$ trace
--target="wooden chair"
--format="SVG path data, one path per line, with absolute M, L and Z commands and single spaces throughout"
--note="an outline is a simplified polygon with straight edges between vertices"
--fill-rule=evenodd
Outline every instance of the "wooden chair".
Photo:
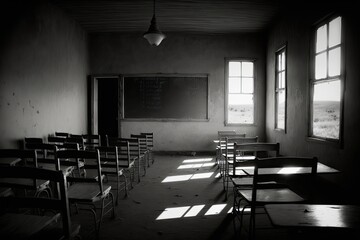
M 240 232 L 241 230 L 244 212 L 245 208 L 250 208 L 250 221 L 249 230 L 250 238 L 255 239 L 255 224 L 256 208 L 262 207 L 266 204 L 293 203 L 297 203 L 307 201 L 304 197 L 303 193 L 299 195 L 293 188 L 288 185 L 289 178 L 294 174 L 279 172 L 279 168 L 282 169 L 288 167 L 308 168 L 310 169 L 308 173 L 297 174 L 298 177 L 306 177 L 308 181 L 308 187 L 312 188 L 316 181 L 317 165 L 317 158 L 293 157 L 275 157 L 271 158 L 265 158 L 245 161 L 242 163 L 243 167 L 253 167 L 253 178 L 252 183 L 249 188 L 234 188 L 234 193 L 236 196 L 234 203 L 233 213 L 240 218 Z M 310 194 L 313 189 L 309 189 Z
M 220 171 L 221 176 L 223 176 L 224 172 L 225 163 L 225 159 L 223 155 L 226 149 L 226 138 L 229 137 L 239 137 L 243 138 L 246 137 L 246 134 L 240 133 L 236 133 L 235 130 L 231 130 L 233 131 L 218 131 L 218 137 L 217 139 L 218 143 L 216 147 L 216 160 L 218 167 Z
M 28 143 L 24 146 L 28 149 L 36 150 L 38 158 L 38 164 L 39 168 L 47 169 L 52 170 L 56 170 L 57 166 L 55 165 L 57 164 L 56 153 L 58 149 L 57 145 L 49 143 Z M 63 173 L 66 176 L 70 175 L 74 169 L 76 167 L 72 166 L 68 166 L 64 164 L 61 164 L 60 169 Z M 63 150 L 66 146 L 62 145 L 61 146 Z M 64 161 L 66 160 L 61 160 Z
M 149 151 L 147 146 L 147 142 L 146 135 L 138 134 L 131 134 L 130 137 L 133 138 L 134 138 L 139 140 L 140 156 L 141 156 L 140 161 L 141 159 L 140 164 L 142 165 L 144 172 L 144 177 L 146 174 L 146 168 L 150 166 L 149 161 Z
M 0 149 L 0 159 L 13 159 L 19 163 L 15 165 L 19 165 L 31 167 L 38 168 L 37 155 L 36 150 L 8 149 Z M 50 198 L 52 193 L 50 186 L 50 182 L 46 180 L 40 180 L 32 179 L 34 180 L 24 179 L 10 179 L 13 181 L 12 186 L 18 186 L 25 190 L 25 194 L 28 194 L 28 191 L 32 191 L 34 196 L 37 197 L 44 193 Z M 11 166 L 11 164 L 8 165 Z
M 104 174 L 106 177 L 107 182 L 113 182 L 111 181 L 114 176 L 115 180 L 115 183 L 116 187 L 112 186 L 112 190 L 116 190 L 116 205 L 118 205 L 119 201 L 120 192 L 123 188 L 125 191 L 125 196 L 128 196 L 128 186 L 127 179 L 124 173 L 124 169 L 120 167 L 119 162 L 119 160 L 118 147 L 115 146 L 111 147 L 104 146 L 100 146 L 95 148 L 98 149 L 100 153 L 100 158 L 102 174 Z M 125 148 L 125 149 L 129 147 L 127 143 L 123 141 L 121 148 Z
M 57 131 L 55 132 L 55 136 L 62 137 L 66 137 L 64 138 L 69 137 L 70 133 L 65 132 L 61 132 Z
M 60 146 L 65 143 L 66 139 L 66 137 L 60 136 L 48 136 L 47 141 L 49 143 L 54 144 L 58 146 Z
M 0 196 L 0 207 L 4 213 L 0 217 L 2 224 L 2 228 L 0 228 L 0 234 L 3 239 L 73 239 L 79 237 L 80 225 L 72 224 L 70 217 L 67 192 L 67 182 L 65 176 L 61 173 L 63 172 L 29 167 L 0 167 L 0 179 L 5 181 L 0 181 L 0 186 L 7 184 L 13 185 L 12 181 L 6 182 L 9 179 L 26 179 L 30 181 L 34 179 L 38 181 L 50 181 L 56 183 L 59 195 L 55 198 L 37 198 L 18 195 L 9 197 L 4 196 Z M 23 212 L 27 209 L 37 210 L 39 209 L 55 211 L 52 215 L 47 214 L 42 216 L 29 214 L 34 211 Z
M 261 143 L 257 142 L 255 143 L 250 143 L 236 144 L 233 149 L 230 150 L 231 154 L 228 155 L 233 159 L 231 161 L 232 169 L 229 169 L 229 177 L 233 184 L 233 188 L 238 188 L 245 185 L 252 184 L 252 178 L 245 174 L 241 167 L 243 162 L 251 159 L 255 159 L 255 157 L 259 158 L 278 157 L 280 156 L 280 143 Z M 235 152 L 237 156 L 235 163 L 233 157 Z
M 101 141 L 101 136 L 98 134 L 83 134 L 82 136 L 84 140 L 84 145 L 86 150 L 93 150 L 97 148 L 98 147 L 102 146 Z
M 85 141 L 82 135 L 80 135 L 70 134 L 69 137 L 68 136 L 65 140 L 65 143 L 75 143 L 79 144 L 80 150 L 85 150 Z
M 26 147 L 24 146 L 28 143 L 43 143 L 43 139 L 42 138 L 34 137 L 25 137 L 24 139 L 23 146 L 25 150 Z
M 99 150 L 92 151 L 76 150 L 59 150 L 56 155 L 59 163 L 61 159 L 72 159 L 76 162 L 81 159 L 85 162 L 91 162 L 96 164 L 85 164 L 85 168 L 97 170 L 98 175 L 96 179 L 92 178 L 87 178 L 84 176 L 72 177 L 68 176 L 67 179 L 70 184 L 68 188 L 68 196 L 70 204 L 74 204 L 77 210 L 86 210 L 92 212 L 94 219 L 96 235 L 99 237 L 100 229 L 103 217 L 105 215 L 111 211 L 112 213 L 112 217 L 115 217 L 115 209 L 113 196 L 111 192 L 111 186 L 109 185 L 103 184 L 103 180 L 101 170 L 100 157 Z M 97 216 L 97 209 L 96 204 L 100 202 L 100 217 Z M 80 204 L 81 208 L 78 207 Z
M 223 168 L 222 166 L 223 171 L 222 175 L 223 179 L 223 185 L 225 192 L 225 200 L 227 200 L 228 190 L 229 181 L 230 181 L 229 177 L 229 173 L 232 168 L 232 166 L 234 162 L 234 156 L 233 152 L 234 146 L 235 143 L 239 144 L 250 143 L 254 143 L 258 141 L 258 137 L 257 136 L 253 137 L 244 137 L 236 135 L 233 135 L 233 136 L 225 138 L 225 150 L 223 154 L 222 153 L 223 163 Z M 239 155 L 238 158 L 240 158 Z
M 152 164 L 154 163 L 155 159 L 153 152 L 154 144 L 154 134 L 151 132 L 143 132 L 139 134 L 144 135 L 145 135 L 146 139 L 148 154 L 148 161 L 149 163 L 151 159 Z
M 140 176 L 139 169 L 140 164 L 136 165 L 136 158 L 131 156 L 130 147 L 130 143 L 124 137 L 123 139 L 115 137 L 111 137 L 106 135 L 106 140 L 108 148 L 109 147 L 114 146 L 118 147 L 118 156 L 119 166 L 125 170 L 126 176 L 129 180 L 130 187 L 132 190 L 133 186 L 133 182 L 135 178 L 135 168 L 137 173 L 138 177 Z M 134 141 L 137 142 L 136 138 L 131 140 L 134 144 Z

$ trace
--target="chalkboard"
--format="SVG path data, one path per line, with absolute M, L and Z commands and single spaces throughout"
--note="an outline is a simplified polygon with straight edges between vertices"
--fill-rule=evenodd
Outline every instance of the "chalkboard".
M 122 81 L 123 99 L 122 103 L 123 107 L 122 119 L 144 119 L 173 120 L 208 120 L 208 75 L 155 75 L 147 76 L 141 75 L 139 76 L 124 76 Z

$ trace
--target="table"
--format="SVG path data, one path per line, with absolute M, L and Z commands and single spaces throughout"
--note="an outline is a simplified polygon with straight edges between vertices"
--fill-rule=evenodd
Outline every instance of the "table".
M 56 221 L 60 217 L 60 213 L 52 216 L 43 216 L 23 214 L 7 213 L 0 216 L 0 236 L 4 239 L 17 239 L 21 240 L 24 239 L 28 239 L 39 232 L 47 226 Z
M 21 162 L 23 160 L 20 158 L 0 158 L 0 166 L 14 166 Z
M 309 227 L 326 228 L 339 228 L 360 229 L 360 206 L 352 205 L 334 205 L 312 204 L 269 204 L 265 205 L 265 209 L 273 225 L 279 227 L 294 227 L 305 228 Z
M 310 167 L 286 167 L 282 168 L 266 168 L 259 169 L 259 174 L 299 174 L 310 173 L 311 169 Z M 339 173 L 340 171 L 324 164 L 323 164 L 319 162 L 317 164 L 317 173 Z M 254 167 L 240 167 L 249 175 L 253 175 L 254 173 Z

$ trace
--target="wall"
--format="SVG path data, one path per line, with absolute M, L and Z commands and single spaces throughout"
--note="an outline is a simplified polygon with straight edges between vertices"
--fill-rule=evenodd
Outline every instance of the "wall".
M 44 137 L 55 131 L 66 131 L 80 133 L 87 131 L 87 85 L 86 78 L 88 69 L 87 36 L 80 26 L 56 8 L 49 5 L 26 4 L 17 0 L 5 5 L 1 12 L 3 23 L 0 45 L 0 143 L 0 148 L 18 147 L 18 141 L 26 137 Z
M 234 129 L 249 135 L 257 135 L 261 139 L 265 139 L 264 121 L 265 93 L 265 42 L 263 36 L 254 34 L 214 36 L 194 35 L 168 34 L 167 38 L 157 47 L 151 47 L 141 34 L 104 34 L 90 34 L 90 65 L 92 74 L 130 74 L 153 73 L 209 73 L 209 94 L 210 98 L 209 105 L 209 122 L 131 122 L 127 121 L 121 123 L 121 133 L 123 137 L 128 137 L 131 133 L 148 132 L 154 132 L 155 144 L 155 150 L 166 151 L 214 151 L 212 140 L 217 138 L 217 130 Z M 256 126 L 224 127 L 224 71 L 225 57 L 241 57 L 257 59 L 255 64 L 257 69 L 256 74 L 257 112 Z
M 317 156 L 319 161 L 343 171 L 331 180 L 351 189 L 353 186 L 352 182 L 357 179 L 359 166 L 359 142 L 358 138 L 360 131 L 358 124 L 360 121 L 360 108 L 358 96 L 360 88 L 359 77 L 359 31 L 356 22 L 359 22 L 356 15 L 344 10 L 343 31 L 345 31 L 345 43 L 346 87 L 344 103 L 344 143 L 343 147 L 331 143 L 311 141 L 307 138 L 308 134 L 309 72 L 309 56 L 310 32 L 313 24 L 323 16 L 322 14 L 313 14 L 307 13 L 308 19 L 304 19 L 305 15 L 300 12 L 293 12 L 280 18 L 270 32 L 267 49 L 267 66 L 266 113 L 266 133 L 268 141 L 272 141 L 279 142 L 281 147 L 281 154 L 287 155 L 308 156 Z M 288 72 L 287 79 L 288 82 L 287 129 L 287 134 L 274 130 L 274 116 L 275 52 L 285 43 L 287 43 L 287 68 Z

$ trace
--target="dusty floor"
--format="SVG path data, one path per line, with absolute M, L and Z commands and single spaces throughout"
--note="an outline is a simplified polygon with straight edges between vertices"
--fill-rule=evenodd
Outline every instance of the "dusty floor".
M 158 155 L 155 161 L 147 170 L 146 176 L 141 177 L 141 183 L 136 183 L 127 198 L 121 198 L 119 204 L 116 208 L 116 216 L 113 220 L 109 215 L 104 217 L 100 233 L 100 238 L 105 240 L 116 239 L 136 240 L 141 239 L 203 240 L 208 239 L 245 239 L 249 236 L 243 230 L 240 237 L 238 229 L 239 221 L 234 221 L 231 213 L 232 201 L 232 192 L 225 202 L 222 180 L 219 176 L 219 172 L 213 156 L 170 156 Z M 296 237 L 291 232 L 282 230 L 272 229 L 266 214 L 260 214 L 257 218 L 257 227 L 266 227 L 257 234 L 257 239 L 303 239 L 308 237 L 298 233 Z M 94 233 L 91 232 L 94 226 L 91 214 L 87 212 L 81 212 L 71 218 L 81 224 L 81 233 L 82 239 L 96 239 Z

